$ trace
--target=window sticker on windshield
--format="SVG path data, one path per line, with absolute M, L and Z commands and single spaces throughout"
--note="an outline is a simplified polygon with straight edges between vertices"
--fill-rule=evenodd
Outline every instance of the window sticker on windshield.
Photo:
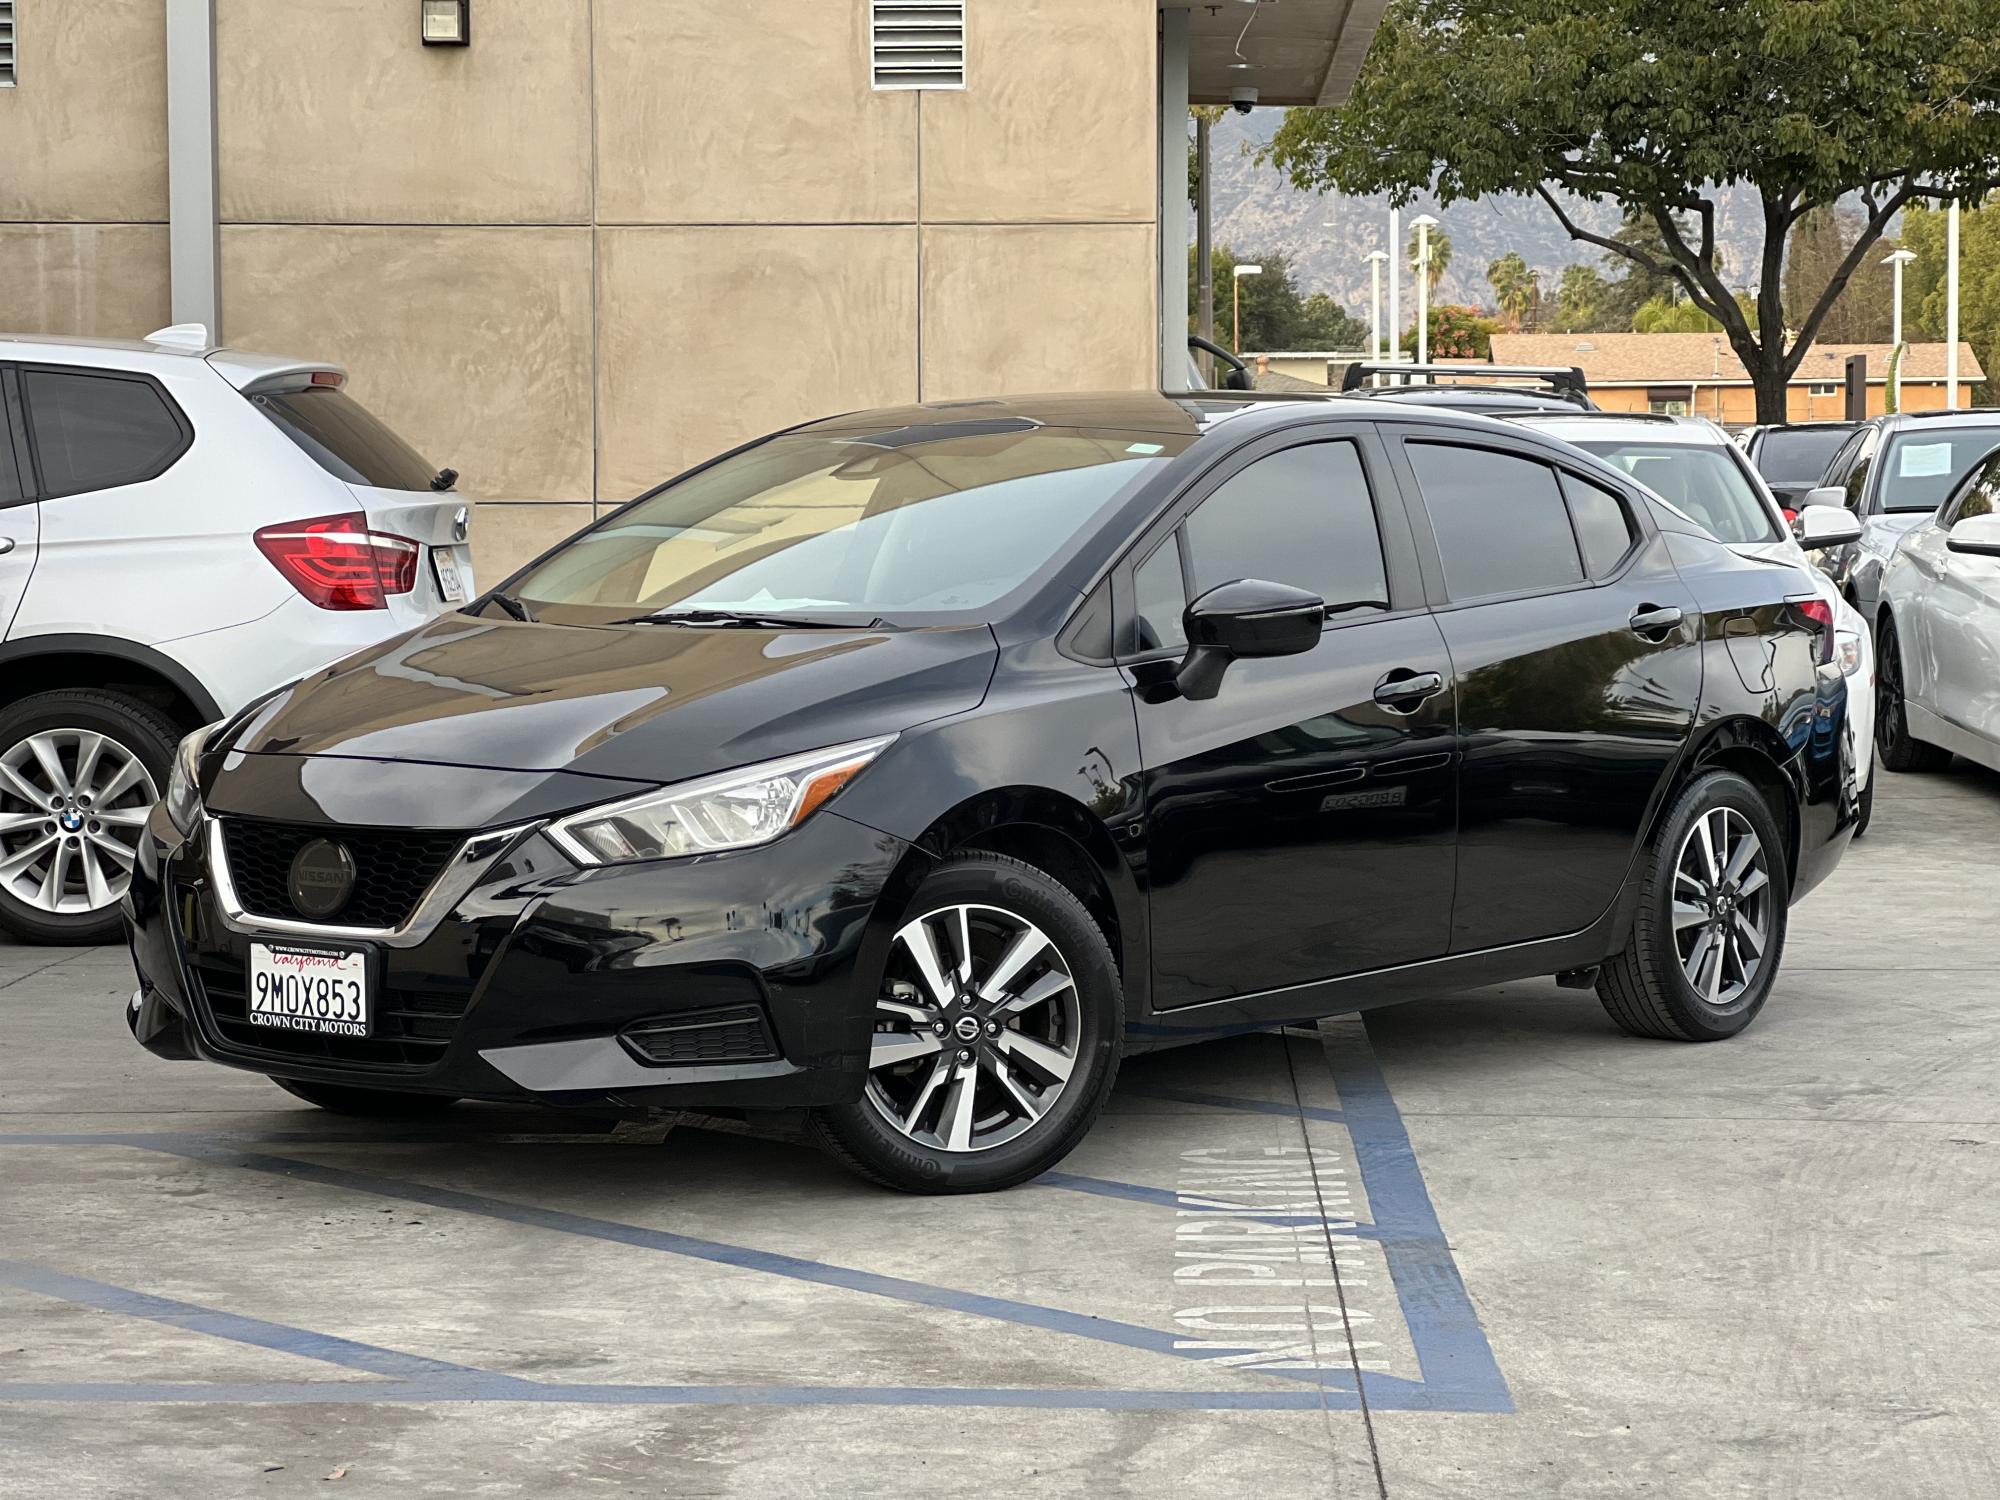
M 1952 446 L 1948 443 L 1906 445 L 1899 450 L 1898 478 L 1932 477 L 1946 475 L 1951 471 Z
M 1147 456 L 1158 455 L 1164 451 L 1164 445 L 1148 443 L 1134 443 L 1129 445 L 1125 451 L 1129 454 Z

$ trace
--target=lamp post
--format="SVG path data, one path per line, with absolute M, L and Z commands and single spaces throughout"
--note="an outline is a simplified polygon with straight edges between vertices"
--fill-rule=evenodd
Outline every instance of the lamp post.
M 1259 264 L 1237 264 L 1232 269 L 1232 290 L 1233 318 L 1232 351 L 1241 355 L 1240 318 L 1240 285 L 1242 277 L 1261 275 L 1264 268 Z
M 1400 362 L 1401 304 L 1401 282 L 1402 242 L 1400 230 L 1400 209 L 1391 207 L 1389 218 L 1389 245 L 1394 248 L 1389 261 L 1389 302 L 1388 361 L 1393 364 Z
M 1417 363 L 1422 366 L 1429 363 L 1428 320 L 1430 246 L 1428 232 L 1440 222 L 1434 217 L 1425 213 L 1412 221 L 1418 236 L 1418 249 L 1416 270 L 1418 298 L 1417 329 Z
M 1901 349 L 1904 341 L 1903 306 L 1904 267 L 1916 258 L 1915 253 L 1907 249 L 1899 249 L 1886 257 L 1882 263 L 1892 267 L 1893 297 L 1892 326 L 1893 397 L 1896 409 L 1900 410 Z
M 1959 325 L 1960 203 L 1955 198 L 1949 205 L 1947 234 L 1946 408 L 1955 411 L 1958 405 L 1959 366 L 1958 355 Z
M 1380 363 L 1382 356 L 1382 264 L 1390 258 L 1388 252 L 1378 249 L 1369 253 L 1365 258 L 1371 269 L 1370 339 L 1369 359 L 1371 363 Z

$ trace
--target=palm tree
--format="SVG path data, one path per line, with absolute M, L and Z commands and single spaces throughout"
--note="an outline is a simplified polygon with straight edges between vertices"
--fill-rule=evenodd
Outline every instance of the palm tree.
M 1523 321 L 1533 312 L 1539 300 L 1539 273 L 1530 269 L 1518 252 L 1511 252 L 1488 265 L 1487 278 L 1495 292 L 1497 307 L 1507 320 L 1510 332 L 1519 332 Z
M 1452 246 L 1448 235 L 1441 229 L 1433 229 L 1429 235 L 1430 262 L 1428 274 L 1430 295 L 1433 301 L 1438 287 L 1452 259 Z M 1413 230 L 1408 251 L 1410 265 L 1417 265 L 1419 235 Z

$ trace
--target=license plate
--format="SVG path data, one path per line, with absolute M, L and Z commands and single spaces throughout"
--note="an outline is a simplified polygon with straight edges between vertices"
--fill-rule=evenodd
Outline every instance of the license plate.
M 364 950 L 311 948 L 251 943 L 248 982 L 248 1019 L 251 1024 L 332 1036 L 367 1037 L 372 1006 L 367 954 Z
M 464 583 L 455 549 L 433 548 L 431 553 L 433 566 L 441 596 L 447 603 L 462 603 L 466 597 Z

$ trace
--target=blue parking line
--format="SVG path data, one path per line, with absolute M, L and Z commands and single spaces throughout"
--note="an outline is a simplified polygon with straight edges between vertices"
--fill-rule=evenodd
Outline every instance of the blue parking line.
M 1457 1408 L 1512 1413 L 1512 1400 L 1442 1230 L 1405 1127 L 1371 1045 L 1331 1046 L 1323 1037 L 1321 1050 L 1338 1090 L 1354 1155 L 1397 1297 L 1417 1358 L 1422 1389 Z M 1378 1377 L 1363 1374 L 1372 1405 Z
M 421 1376 L 475 1377 L 487 1382 L 508 1380 L 476 1369 L 118 1287 L 17 1260 L 0 1259 L 0 1283 L 48 1297 L 347 1368 L 403 1379 Z

